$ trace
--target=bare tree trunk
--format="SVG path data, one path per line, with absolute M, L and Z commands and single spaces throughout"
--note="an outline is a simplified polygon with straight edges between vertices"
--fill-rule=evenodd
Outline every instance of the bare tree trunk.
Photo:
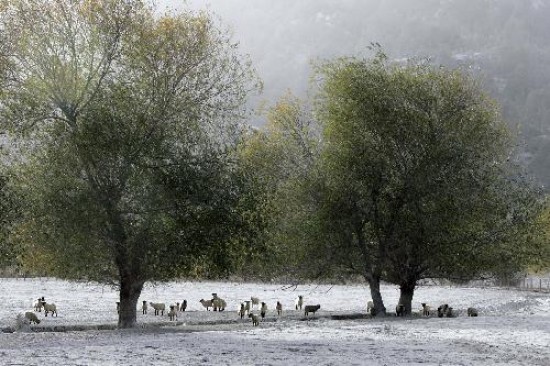
M 137 303 L 144 285 L 143 281 L 137 279 L 131 275 L 122 275 L 120 282 L 120 310 L 119 314 L 118 327 L 122 329 L 125 328 L 132 328 L 136 325 L 137 317 Z
M 404 307 L 404 311 L 405 315 L 410 315 L 412 311 L 412 301 L 416 285 L 416 281 L 412 282 L 403 282 L 400 286 L 400 296 L 398 304 L 402 304 Z
M 369 284 L 371 295 L 374 307 L 374 316 L 386 316 L 386 309 L 383 302 L 382 296 L 380 290 L 380 276 L 371 274 L 372 273 L 368 273 L 364 276 L 366 280 Z

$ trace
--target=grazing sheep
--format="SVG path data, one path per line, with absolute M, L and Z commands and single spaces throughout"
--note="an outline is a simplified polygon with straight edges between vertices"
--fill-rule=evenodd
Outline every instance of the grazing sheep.
M 371 314 L 372 315 L 376 315 L 374 314 L 375 310 L 373 301 L 370 301 L 370 299 L 367 303 L 367 313 Z
M 142 304 L 142 314 L 147 314 L 148 307 L 147 302 L 145 299 Z
M 310 312 L 314 314 L 319 310 L 321 306 L 318 304 L 316 305 L 306 305 L 304 308 L 304 313 L 306 317 L 309 317 L 309 314 Z
M 304 300 L 302 295 L 299 295 L 295 302 L 295 306 L 296 310 L 300 309 L 301 311 L 303 304 Z
M 278 300 L 276 306 L 277 314 L 280 316 L 282 313 L 282 305 Z
M 249 313 L 248 315 L 252 320 L 252 321 L 253 326 L 258 326 L 259 324 L 259 319 L 257 315 L 252 313 Z
M 405 306 L 401 303 L 396 306 L 396 316 L 404 316 L 405 314 Z
M 45 315 L 47 318 L 48 313 L 52 312 L 52 317 L 55 313 L 56 318 L 57 317 L 57 313 L 56 306 L 54 303 L 48 304 L 50 303 L 42 302 L 43 306 Z
M 243 319 L 246 312 L 245 308 L 245 304 L 243 303 L 241 303 L 239 311 L 240 318 Z
M 251 304 L 253 309 L 255 306 L 259 306 L 260 302 L 259 298 L 255 297 L 251 297 Z
M 211 300 L 213 309 L 215 311 L 224 311 L 227 304 L 225 300 L 218 297 L 215 299 Z
M 206 300 L 202 299 L 199 301 L 203 306 L 204 307 L 205 307 L 207 311 L 211 311 L 208 309 L 211 307 L 213 307 L 212 300 Z
M 260 313 L 262 318 L 262 322 L 265 318 L 265 317 L 267 310 L 267 304 L 264 302 L 261 303 L 261 308 Z
M 478 310 L 476 308 L 470 307 L 468 308 L 467 309 L 467 316 L 472 317 L 477 317 L 478 315 Z
M 422 315 L 428 317 L 430 316 L 431 312 L 431 307 L 425 303 L 421 303 L 422 309 Z
M 25 312 L 25 318 L 28 319 L 29 323 L 39 324 L 40 322 L 40 321 L 34 312 L 30 311 L 26 311 L 28 312 Z
M 169 319 L 170 321 L 177 320 L 177 314 L 176 305 L 170 305 L 170 311 L 168 313 Z
M 187 300 L 184 299 L 181 305 L 180 310 L 183 312 L 185 312 L 187 307 Z
M 149 303 L 154 310 L 154 315 L 159 315 L 159 313 L 162 315 L 164 315 L 165 308 L 165 304 L 163 303 L 157 303 L 149 302 Z

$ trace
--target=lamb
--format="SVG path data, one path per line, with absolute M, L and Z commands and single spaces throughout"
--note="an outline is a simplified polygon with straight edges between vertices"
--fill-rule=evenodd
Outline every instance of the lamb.
M 262 322 L 265 318 L 265 317 L 267 310 L 267 304 L 264 302 L 261 303 L 261 308 L 260 313 L 262 318 Z
M 277 314 L 280 316 L 282 313 L 282 305 L 278 300 L 276 306 Z
M 183 312 L 185 312 L 187 307 L 187 300 L 184 299 L 181 305 L 180 310 Z
M 295 302 L 295 306 L 296 310 L 300 309 L 301 311 L 303 304 L 303 302 L 304 300 L 302 295 L 299 295 Z
M 170 321 L 177 320 L 177 314 L 176 305 L 170 305 L 170 311 L 168 313 L 169 319 Z
M 48 313 L 52 312 L 52 317 L 55 313 L 56 318 L 57 317 L 57 313 L 56 306 L 54 303 L 49 304 L 44 301 L 42 307 L 43 305 L 45 315 L 47 318 Z
M 370 299 L 367 303 L 367 313 L 370 313 L 372 315 L 376 315 L 374 314 L 375 310 L 373 301 L 370 301 Z
M 396 307 L 396 316 L 404 316 L 405 314 L 405 306 L 403 304 L 399 303 Z
M 259 298 L 255 297 L 251 297 L 251 300 L 252 308 L 254 308 L 254 306 L 258 306 L 260 303 L 260 302 Z
M 199 302 L 208 310 L 206 311 L 210 311 L 209 308 L 212 307 L 213 307 L 212 300 L 207 300 L 201 299 Z
M 142 314 L 147 314 L 148 307 L 147 302 L 145 299 L 142 304 Z
M 476 308 L 470 307 L 468 308 L 467 309 L 467 316 L 470 317 L 477 317 L 478 315 L 478 310 Z
M 425 303 L 421 303 L 422 309 L 422 315 L 428 317 L 430 316 L 431 312 L 431 307 Z
M 304 313 L 306 317 L 309 317 L 309 314 L 310 312 L 314 314 L 319 310 L 321 306 L 318 304 L 316 305 L 306 305 L 304 308 Z
M 157 303 L 149 302 L 149 303 L 154 310 L 154 315 L 159 315 L 159 313 L 162 315 L 164 315 L 165 308 L 165 304 L 163 303 Z
M 40 321 L 34 312 L 30 311 L 26 311 L 24 315 L 25 317 L 29 322 L 30 323 L 39 324 L 40 322 Z
M 259 324 L 259 319 L 257 315 L 252 313 L 249 313 L 248 315 L 252 320 L 252 321 L 253 326 L 258 326 Z

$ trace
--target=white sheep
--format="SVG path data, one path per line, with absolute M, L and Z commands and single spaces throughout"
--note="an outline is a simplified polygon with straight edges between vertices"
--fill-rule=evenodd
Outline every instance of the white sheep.
M 53 317 L 54 313 L 57 318 L 57 313 L 56 306 L 54 303 L 48 304 L 50 303 L 43 302 L 42 305 L 44 309 L 44 313 L 47 318 L 48 313 L 52 312 L 51 313 Z
M 252 295 L 251 300 L 252 308 L 254 308 L 254 307 L 259 305 L 260 303 L 260 301 L 258 297 L 253 297 Z
M 251 301 L 248 301 L 248 300 L 243 303 L 245 304 L 244 309 L 245 313 L 249 314 L 251 310 Z
M 253 326 L 258 326 L 259 324 L 259 319 L 257 315 L 252 313 L 249 313 L 248 315 L 252 320 L 252 321 Z
M 204 306 L 202 307 L 205 307 L 209 312 L 209 308 L 212 307 L 213 307 L 212 300 L 206 300 L 202 299 L 198 301 Z
M 318 304 L 316 305 L 306 305 L 304 308 L 304 313 L 306 317 L 309 317 L 309 314 L 310 312 L 314 314 L 319 310 L 321 306 Z
M 43 308 L 44 297 L 40 298 L 36 299 L 33 304 L 34 311 L 41 312 L 42 306 Z
M 165 308 L 165 304 L 163 303 L 157 303 L 149 302 L 149 303 L 154 310 L 154 315 L 159 315 L 159 313 L 162 315 L 164 315 Z
M 277 302 L 276 306 L 277 314 L 280 315 L 282 314 L 283 306 L 282 308 L 282 303 L 278 301 Z
M 211 299 L 213 310 L 216 311 L 224 311 L 227 305 L 226 301 L 225 300 L 218 297 L 212 300 Z
M 170 312 L 169 310 L 168 314 L 170 321 L 177 320 L 177 314 L 176 305 L 170 305 Z
M 296 310 L 300 309 L 301 310 L 303 305 L 304 299 L 302 295 L 299 295 L 297 299 L 295 301 L 295 306 Z
M 422 309 L 422 315 L 428 317 L 431 315 L 431 307 L 425 303 L 421 303 Z

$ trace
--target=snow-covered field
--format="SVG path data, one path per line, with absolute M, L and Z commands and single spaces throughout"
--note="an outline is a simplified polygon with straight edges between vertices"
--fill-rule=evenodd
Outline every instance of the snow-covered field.
M 363 285 L 346 286 L 306 285 L 289 288 L 281 284 L 261 284 L 210 282 L 174 282 L 145 288 L 141 300 L 170 303 L 188 300 L 188 311 L 179 314 L 178 322 L 170 322 L 167 318 L 138 312 L 139 328 L 132 330 L 97 330 L 117 323 L 116 306 L 118 293 L 111 288 L 93 283 L 81 283 L 42 278 L 38 279 L 0 279 L 0 328 L 14 327 L 17 312 L 32 309 L 32 300 L 44 295 L 47 301 L 56 303 L 59 314 L 57 318 L 37 313 L 42 321 L 40 325 L 50 329 L 73 329 L 76 325 L 86 327 L 87 331 L 39 332 L 34 329 L 23 329 L 14 333 L 0 333 L 0 365 L 212 365 L 519 365 L 550 365 L 550 294 L 523 292 L 488 288 L 422 287 L 416 291 L 413 306 L 420 311 L 420 302 L 426 302 L 435 307 L 446 302 L 460 312 L 457 318 L 395 318 L 334 320 L 335 315 L 366 313 L 365 303 L 370 298 L 368 287 Z M 268 304 L 269 310 L 266 321 L 253 328 L 249 319 L 240 320 L 236 312 L 239 303 L 255 295 Z M 213 291 L 228 301 L 228 309 L 223 313 L 206 312 L 198 300 L 210 298 Z M 304 295 L 306 304 L 321 304 L 321 310 L 308 322 L 302 314 L 294 310 L 294 300 L 299 294 Z M 383 296 L 388 310 L 394 309 L 399 293 L 396 286 L 383 286 Z M 478 318 L 466 318 L 465 309 L 472 306 L 481 310 Z M 283 302 L 284 314 L 278 318 L 274 310 L 276 301 Z

